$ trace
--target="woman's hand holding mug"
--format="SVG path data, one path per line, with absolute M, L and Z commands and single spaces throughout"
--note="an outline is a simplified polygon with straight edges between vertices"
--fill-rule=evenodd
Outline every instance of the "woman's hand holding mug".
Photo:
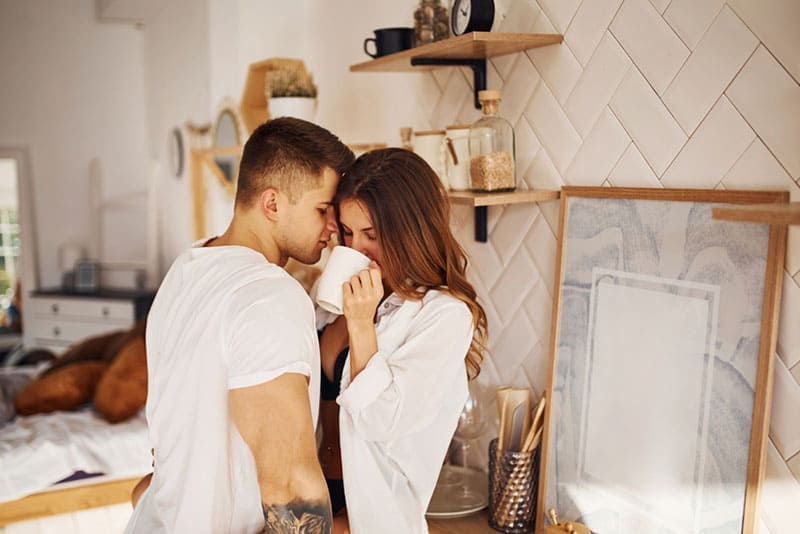
M 362 270 L 342 285 L 344 314 L 349 324 L 373 324 L 376 310 L 384 294 L 381 269 L 373 260 L 367 269 Z

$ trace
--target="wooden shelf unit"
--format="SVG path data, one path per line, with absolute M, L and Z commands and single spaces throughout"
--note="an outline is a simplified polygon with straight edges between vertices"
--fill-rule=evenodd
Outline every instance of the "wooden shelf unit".
M 800 225 L 800 202 L 790 202 L 792 203 L 768 204 L 756 204 L 733 206 L 716 207 L 712 208 L 712 217 L 715 219 L 742 222 L 763 223 L 781 225 Z
M 561 192 L 553 190 L 514 190 L 516 191 L 494 192 L 450 191 L 448 195 L 451 203 L 466 204 L 475 208 L 475 240 L 479 242 L 488 242 L 488 206 L 538 202 L 558 200 Z
M 564 42 L 561 34 L 500 33 L 496 32 L 472 32 L 467 34 L 454 37 L 391 54 L 350 66 L 350 72 L 411 72 L 417 70 L 429 70 L 445 66 L 467 66 L 472 68 L 474 76 L 473 90 L 475 108 L 480 109 L 477 92 L 487 88 L 486 67 L 486 59 Z M 487 242 L 487 206 L 553 200 L 559 199 L 559 191 L 520 191 L 491 193 L 455 192 L 448 193 L 452 203 L 465 203 L 475 207 L 475 239 L 480 242 Z

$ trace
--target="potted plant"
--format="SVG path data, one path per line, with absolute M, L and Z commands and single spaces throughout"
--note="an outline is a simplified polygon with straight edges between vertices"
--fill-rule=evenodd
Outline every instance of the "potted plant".
M 309 120 L 313 119 L 316 107 L 317 88 L 310 73 L 306 71 L 304 65 L 287 65 L 282 68 L 270 71 L 266 79 L 266 93 L 269 113 L 272 118 L 288 116 Z

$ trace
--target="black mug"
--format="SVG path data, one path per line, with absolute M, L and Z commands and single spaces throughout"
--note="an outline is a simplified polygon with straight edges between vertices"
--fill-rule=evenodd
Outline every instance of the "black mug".
M 374 30 L 375 38 L 370 37 L 364 40 L 364 52 L 372 58 L 380 57 L 389 54 L 412 48 L 414 47 L 414 29 L 409 27 L 396 27 L 392 28 L 384 28 Z M 374 43 L 376 52 L 373 54 L 367 49 L 369 41 Z

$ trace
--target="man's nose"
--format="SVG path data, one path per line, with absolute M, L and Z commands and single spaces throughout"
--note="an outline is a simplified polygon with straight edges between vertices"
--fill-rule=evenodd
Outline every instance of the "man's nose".
M 337 234 L 339 230 L 337 221 L 335 215 L 334 210 L 330 207 L 328 214 L 326 224 L 326 231 L 330 232 L 330 234 Z

